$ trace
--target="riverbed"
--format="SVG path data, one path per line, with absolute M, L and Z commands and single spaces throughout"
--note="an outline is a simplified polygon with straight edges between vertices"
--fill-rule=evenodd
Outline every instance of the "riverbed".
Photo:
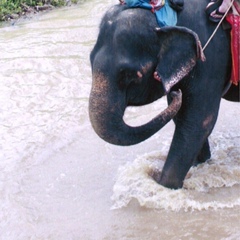
M 148 173 L 153 169 L 161 169 L 167 154 L 174 129 L 174 123 L 170 123 L 154 136 L 142 143 L 131 147 L 121 147 L 110 145 L 99 138 L 92 129 L 88 115 L 88 102 L 91 86 L 91 72 L 89 56 L 97 37 L 99 23 L 106 9 L 117 2 L 112 0 L 94 0 L 83 2 L 75 6 L 58 9 L 26 19 L 20 19 L 13 23 L 4 24 L 0 29 L 0 122 L 0 172 L 0 239 L 5 240 L 47 239 L 52 240 L 88 240 L 137 239 L 146 240 L 169 239 L 173 240 L 186 239 L 222 239 L 235 240 L 240 239 L 240 110 L 240 104 L 222 100 L 218 121 L 210 138 L 212 158 L 206 163 L 191 169 L 184 183 L 184 188 L 176 191 L 163 188 L 152 180 Z M 138 125 L 157 115 L 167 104 L 164 98 L 148 106 L 127 109 L 125 118 L 128 123 Z

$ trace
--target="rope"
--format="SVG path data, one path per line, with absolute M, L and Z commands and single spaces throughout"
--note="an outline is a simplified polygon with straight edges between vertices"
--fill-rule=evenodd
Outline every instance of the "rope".
M 216 33 L 221 24 L 229 11 L 233 5 L 234 0 L 232 0 L 230 5 L 225 13 L 219 22 L 211 36 L 210 36 L 208 40 L 202 49 L 202 51 L 204 51 L 212 39 Z M 232 84 L 231 80 L 225 89 L 224 92 L 222 96 L 224 96 L 227 92 L 231 86 Z M 239 85 L 239 103 L 240 101 L 240 83 Z
M 233 2 L 236 0 L 232 0 L 230 5 L 225 13 L 219 22 L 211 36 L 210 36 L 208 40 L 204 46 L 202 50 L 204 51 L 205 49 L 208 45 L 216 33 L 222 22 L 231 8 L 233 4 Z

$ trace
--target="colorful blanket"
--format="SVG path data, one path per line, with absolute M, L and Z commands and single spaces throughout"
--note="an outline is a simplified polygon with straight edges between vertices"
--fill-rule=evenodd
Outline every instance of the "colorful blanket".
M 238 85 L 238 84 L 240 81 L 240 4 L 236 3 L 238 2 L 236 0 L 234 3 L 233 11 L 226 16 L 226 20 L 230 23 L 231 27 L 231 43 L 232 63 L 232 67 L 231 80 L 233 84 Z
M 123 4 L 127 4 L 130 7 L 138 7 L 148 9 L 155 13 L 157 21 L 160 27 L 167 26 L 175 26 L 177 22 L 177 14 L 175 10 L 169 5 L 169 0 L 121 0 L 119 1 Z

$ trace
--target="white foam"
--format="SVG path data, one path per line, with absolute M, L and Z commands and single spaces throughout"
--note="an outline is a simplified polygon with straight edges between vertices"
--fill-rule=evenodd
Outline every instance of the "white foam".
M 132 162 L 125 165 L 119 168 L 117 180 L 114 186 L 113 191 L 112 200 L 115 202 L 111 209 L 116 209 L 126 207 L 132 199 L 136 199 L 140 205 L 148 208 L 161 209 L 169 209 L 174 211 L 178 211 L 182 210 L 187 211 L 213 209 L 232 208 L 235 206 L 240 206 L 240 197 L 239 193 L 240 189 L 240 158 L 230 159 L 223 158 L 225 159 L 212 160 L 193 168 L 191 168 L 184 182 L 184 188 L 177 190 L 168 189 L 156 183 L 149 174 L 153 171 L 161 171 L 164 163 L 164 157 L 159 154 L 161 153 L 153 152 L 155 153 L 148 154 L 138 157 Z

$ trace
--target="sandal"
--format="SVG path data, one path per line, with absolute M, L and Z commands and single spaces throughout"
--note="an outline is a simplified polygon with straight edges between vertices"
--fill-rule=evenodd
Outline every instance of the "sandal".
M 209 4 L 207 6 L 205 10 L 205 12 L 208 13 L 206 14 L 210 16 L 211 13 L 215 10 L 219 8 L 223 1 L 224 0 L 211 0 Z
M 213 11 L 209 16 L 209 20 L 216 23 L 220 21 L 224 15 L 224 13 L 220 12 L 218 8 L 217 10 Z
M 182 11 L 184 7 L 184 0 L 169 0 L 169 3 L 170 7 L 177 11 Z

